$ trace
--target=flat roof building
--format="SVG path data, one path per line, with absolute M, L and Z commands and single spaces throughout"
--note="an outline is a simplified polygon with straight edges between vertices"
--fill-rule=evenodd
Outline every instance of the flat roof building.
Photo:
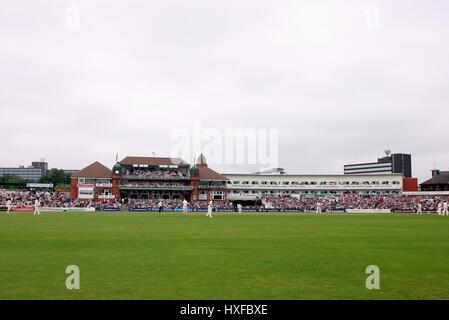
M 45 162 L 39 161 L 41 162 L 32 162 L 32 165 L 28 167 L 23 166 L 15 167 L 4 167 L 0 168 L 0 176 L 9 175 L 15 175 L 20 177 L 25 180 L 35 182 L 39 181 L 42 176 L 47 173 L 48 164 Z
M 404 178 L 412 178 L 412 169 L 411 154 L 391 154 L 388 152 L 386 152 L 386 156 L 378 159 L 377 162 L 373 162 L 354 164 L 350 164 L 344 165 L 344 175 L 370 174 L 402 174 Z

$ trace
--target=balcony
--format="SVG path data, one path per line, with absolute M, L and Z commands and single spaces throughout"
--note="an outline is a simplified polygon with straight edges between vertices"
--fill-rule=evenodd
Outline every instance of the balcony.
M 143 184 L 135 185 L 133 184 L 124 184 L 126 185 L 121 185 L 120 188 L 122 190 L 175 190 L 180 191 L 178 190 L 185 191 L 191 191 L 193 187 L 189 186 L 179 186 L 175 185 L 171 186 L 165 185 Z
M 232 184 L 227 186 L 227 190 L 287 190 L 291 191 L 298 190 L 402 190 L 402 184 L 396 185 L 358 185 L 242 185 L 238 185 Z
M 156 180 L 175 181 L 186 180 L 190 178 L 186 176 L 169 176 L 151 175 L 125 175 L 121 176 L 122 179 L 133 180 Z
M 115 196 L 113 195 L 98 195 L 98 199 L 111 200 L 115 199 Z
M 97 187 L 110 188 L 112 187 L 112 183 L 96 183 L 95 187 L 96 186 Z
M 209 189 L 220 190 L 225 190 L 228 188 L 224 185 L 200 185 L 202 184 L 198 185 L 198 188 L 201 189 L 206 189 L 211 190 Z

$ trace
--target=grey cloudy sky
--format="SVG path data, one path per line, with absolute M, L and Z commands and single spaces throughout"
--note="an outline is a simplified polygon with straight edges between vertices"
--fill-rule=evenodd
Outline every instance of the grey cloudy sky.
M 415 175 L 422 179 L 427 177 L 435 162 L 442 169 L 449 169 L 449 34 L 449 1 L 374 0 L 304 1 L 233 0 L 219 1 L 208 0 L 124 1 L 71 0 L 0 1 L 0 87 L 1 135 L 0 166 L 18 166 L 43 157 L 55 168 L 80 168 L 96 160 L 112 166 L 116 155 L 170 155 L 173 145 L 170 137 L 174 129 L 192 131 L 192 121 L 199 121 L 205 129 L 279 129 L 279 165 L 294 173 L 342 173 L 343 164 L 376 160 L 387 147 L 393 151 L 413 154 Z M 243 166 L 227 166 L 216 164 L 216 168 L 228 171 L 250 170 Z

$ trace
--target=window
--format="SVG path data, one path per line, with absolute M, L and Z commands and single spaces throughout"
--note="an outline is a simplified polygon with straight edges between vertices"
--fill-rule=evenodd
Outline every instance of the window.
M 212 199 L 217 200 L 224 200 L 224 192 L 222 191 L 214 191 L 212 192 L 211 193 Z

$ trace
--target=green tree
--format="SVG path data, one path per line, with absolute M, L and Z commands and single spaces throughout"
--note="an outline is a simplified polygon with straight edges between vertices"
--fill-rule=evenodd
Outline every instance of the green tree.
M 14 184 L 21 184 L 26 183 L 26 180 L 21 177 L 14 174 L 7 174 L 0 177 L 0 181 L 1 183 Z
M 53 169 L 41 177 L 39 182 L 42 183 L 51 183 L 55 186 L 62 185 L 69 185 L 70 183 L 70 174 L 65 173 L 63 170 Z

